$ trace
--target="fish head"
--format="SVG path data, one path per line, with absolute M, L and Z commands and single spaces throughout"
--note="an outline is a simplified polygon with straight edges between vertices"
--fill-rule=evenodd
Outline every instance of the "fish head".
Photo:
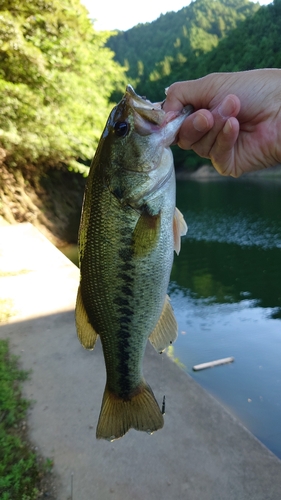
M 154 192 L 171 173 L 173 166 L 172 154 L 169 147 L 175 140 L 179 129 L 184 120 L 192 111 L 192 107 L 188 106 L 181 111 L 173 111 L 165 112 L 162 108 L 161 103 L 152 103 L 144 97 L 137 95 L 132 86 L 128 84 L 125 94 L 119 103 L 111 112 L 102 136 L 102 146 L 101 160 L 105 182 L 112 192 L 119 198 L 122 203 L 138 204 L 143 202 L 145 194 Z

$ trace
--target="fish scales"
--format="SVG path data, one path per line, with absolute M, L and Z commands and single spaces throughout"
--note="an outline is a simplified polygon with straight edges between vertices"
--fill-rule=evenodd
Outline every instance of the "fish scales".
M 138 258 L 137 264 L 134 259 L 133 242 L 133 234 L 140 215 L 133 209 L 129 207 L 120 208 L 120 202 L 106 189 L 102 189 L 97 181 L 89 198 L 91 200 L 90 217 L 92 224 L 88 226 L 86 237 L 88 244 L 80 265 L 81 269 L 81 295 L 91 323 L 101 337 L 104 351 L 110 389 L 125 397 L 136 387 L 142 378 L 141 363 L 148 335 L 155 327 L 163 307 L 173 258 L 173 244 L 171 231 L 165 228 L 172 225 L 174 209 L 173 204 L 165 210 L 170 211 L 169 217 L 170 222 L 165 221 L 158 243 L 151 253 L 149 261 L 146 256 Z M 172 177 L 170 182 L 175 184 Z M 168 253 L 166 247 L 170 249 Z
M 163 417 L 151 389 L 144 380 L 142 369 L 143 357 L 148 337 L 157 350 L 161 351 L 177 337 L 177 325 L 166 294 L 172 265 L 174 248 L 179 248 L 180 237 L 187 229 L 180 213 L 175 208 L 175 178 L 171 150 L 167 147 L 172 142 L 179 127 L 185 116 L 167 116 L 163 110 L 136 95 L 129 86 L 122 100 L 110 115 L 90 170 L 85 193 L 79 233 L 80 279 L 76 308 L 76 322 L 79 339 L 84 347 L 92 349 L 99 334 L 101 339 L 107 374 L 107 380 L 97 430 L 97 437 L 111 440 L 121 437 L 131 428 L 151 432 L 163 427 Z

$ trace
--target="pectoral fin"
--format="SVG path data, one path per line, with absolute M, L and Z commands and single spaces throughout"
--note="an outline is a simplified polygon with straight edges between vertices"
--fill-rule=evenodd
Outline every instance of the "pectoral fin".
M 181 236 L 184 236 L 187 232 L 188 228 L 181 212 L 176 208 L 175 209 L 173 223 L 174 243 L 174 249 L 178 256 L 181 246 Z
M 77 296 L 76 304 L 75 315 L 77 334 L 80 341 L 83 347 L 90 350 L 94 348 L 98 335 L 92 326 L 89 321 L 88 316 L 84 307 L 83 301 L 81 293 L 81 288 L 79 285 Z
M 173 342 L 177 337 L 177 333 L 178 329 L 177 324 L 169 298 L 167 294 L 165 301 L 163 309 L 161 315 L 157 324 L 150 336 L 149 339 L 154 348 L 159 352 L 161 352 Z
M 138 221 L 134 230 L 133 237 L 133 241 L 134 255 L 137 257 L 143 257 L 149 253 L 153 249 L 157 243 L 159 237 L 161 217 L 160 213 L 156 215 L 151 215 L 147 213 L 143 213 L 140 217 Z

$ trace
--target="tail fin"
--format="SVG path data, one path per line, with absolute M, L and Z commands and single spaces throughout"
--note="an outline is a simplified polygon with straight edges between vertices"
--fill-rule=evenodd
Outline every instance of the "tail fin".
M 122 437 L 130 428 L 151 433 L 163 427 L 164 423 L 163 416 L 151 388 L 144 382 L 138 387 L 138 393 L 128 400 L 124 400 L 109 391 L 106 385 L 96 432 L 97 439 L 105 439 L 111 441 Z

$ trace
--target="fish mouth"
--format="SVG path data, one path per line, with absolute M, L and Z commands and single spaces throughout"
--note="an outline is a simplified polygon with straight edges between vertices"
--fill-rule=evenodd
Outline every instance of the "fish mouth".
M 182 111 L 173 111 L 165 112 L 162 108 L 162 102 L 153 103 L 144 97 L 139 96 L 134 90 L 132 86 L 128 85 L 126 89 L 126 93 L 125 95 L 129 105 L 134 110 L 134 116 L 135 128 L 138 134 L 145 136 L 150 134 L 159 132 L 166 127 L 171 129 L 175 129 L 172 140 L 169 145 L 174 141 L 178 130 L 185 118 L 193 112 L 193 107 L 190 105 L 184 107 Z M 178 122 L 171 127 L 167 127 L 170 123 L 175 121 Z

